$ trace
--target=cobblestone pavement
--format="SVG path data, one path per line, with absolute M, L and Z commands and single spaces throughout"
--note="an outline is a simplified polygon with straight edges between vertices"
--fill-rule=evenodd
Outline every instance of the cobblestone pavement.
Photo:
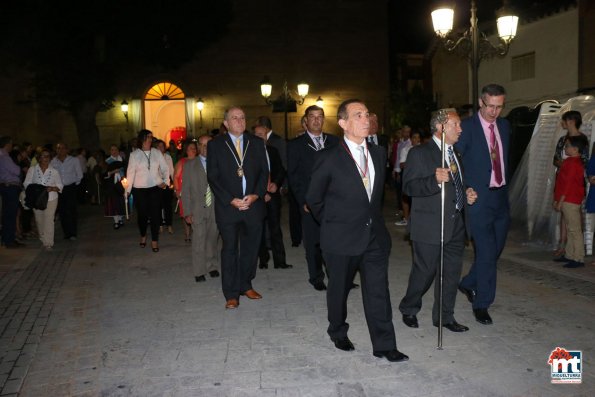
M 431 325 L 432 292 L 427 293 L 419 317 L 420 329 L 404 327 L 397 306 L 405 291 L 412 256 L 402 228 L 390 224 L 394 242 L 390 266 L 390 287 L 399 349 L 410 356 L 410 362 L 393 364 L 373 356 L 363 313 L 360 290 L 353 290 L 349 299 L 349 335 L 357 350 L 348 353 L 335 349 L 325 332 L 327 326 L 325 296 L 309 286 L 302 247 L 288 247 L 288 261 L 294 269 L 259 269 L 253 287 L 264 295 L 262 301 L 241 300 L 239 309 L 226 312 L 219 279 L 208 278 L 205 283 L 195 283 L 190 264 L 190 247 L 184 243 L 182 226 L 177 219 L 174 235 L 162 235 L 159 254 L 139 247 L 136 228 L 132 220 L 115 232 L 99 207 L 81 206 L 81 237 L 78 242 L 58 241 L 52 253 L 39 252 L 39 243 L 28 240 L 26 249 L 0 251 L 0 395 L 30 396 L 367 396 L 514 396 L 593 395 L 595 376 L 591 363 L 595 353 L 595 265 L 580 269 L 564 269 L 551 261 L 549 251 L 510 239 L 500 264 L 497 299 L 490 311 L 495 323 L 486 327 L 474 321 L 469 303 L 459 293 L 455 316 L 471 330 L 460 335 L 444 330 L 444 350 L 437 350 L 437 329 Z M 577 385 L 550 383 L 549 353 L 558 346 L 582 351 L 584 363 L 583 384 Z M 469 264 L 472 252 L 468 247 L 465 268 Z

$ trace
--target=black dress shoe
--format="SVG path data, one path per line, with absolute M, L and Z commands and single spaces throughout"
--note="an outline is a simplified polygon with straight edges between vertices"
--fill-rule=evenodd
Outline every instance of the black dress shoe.
M 323 281 L 321 281 L 314 284 L 313 285 L 315 289 L 319 291 L 323 291 L 327 289 L 327 288 Z
M 350 351 L 354 350 L 354 346 L 347 336 L 344 338 L 331 338 L 332 342 L 333 341 L 336 348 L 345 351 Z
M 373 354 L 375 357 L 384 358 L 391 362 L 397 362 L 408 361 L 409 357 L 406 355 L 400 352 L 396 349 L 388 351 L 374 351 Z
M 276 269 L 289 269 L 293 268 L 293 266 L 289 264 L 283 263 L 284 264 L 274 265 L 275 270 Z
M 355 283 L 351 283 L 353 284 L 350 286 L 350 289 L 358 289 L 359 287 L 359 285 Z
M 268 269 L 268 263 L 266 263 L 260 262 L 259 264 L 259 268 L 262 269 Z
M 460 285 L 459 285 L 458 289 L 465 295 L 470 303 L 473 303 L 475 299 L 476 295 L 476 294 L 475 290 L 466 288 Z
M 404 324 L 409 327 L 413 328 L 417 328 L 419 327 L 417 317 L 414 315 L 409 315 L 403 314 L 402 319 Z
M 463 325 L 456 322 L 456 320 L 453 320 L 453 321 L 447 324 L 443 324 L 443 327 L 453 332 L 465 332 L 469 330 L 469 328 L 468 327 Z M 438 323 L 434 323 L 434 327 L 438 327 Z
M 209 272 L 210 277 L 215 278 L 220 276 L 220 273 L 216 270 L 214 270 Z
M 489 325 L 493 323 L 493 322 L 489 314 L 487 309 L 473 309 L 473 312 L 477 321 L 482 324 L 487 325 Z
M 563 255 L 561 255 L 561 256 L 554 259 L 552 260 L 555 262 L 568 262 L 571 260 L 567 258 Z
M 299 247 L 300 243 L 301 242 L 292 242 L 292 247 Z
M 199 276 L 196 276 L 195 279 L 196 282 L 205 282 L 206 280 L 205 276 L 203 275 Z

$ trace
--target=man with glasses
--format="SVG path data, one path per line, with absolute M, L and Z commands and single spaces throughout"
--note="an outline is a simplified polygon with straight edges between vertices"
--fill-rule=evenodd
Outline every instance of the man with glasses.
M 462 156 L 463 173 L 466 184 L 477 192 L 478 197 L 475 205 L 468 207 L 468 217 L 471 236 L 474 242 L 475 258 L 469 273 L 463 277 L 458 288 L 472 304 L 474 314 L 477 321 L 483 325 L 493 324 L 488 309 L 495 299 L 496 285 L 496 269 L 497 261 L 504 247 L 510 221 L 508 194 L 508 163 L 511 129 L 507 120 L 499 117 L 504 107 L 506 92 L 502 86 L 495 84 L 489 84 L 482 88 L 479 112 L 461 122 L 462 134 L 455 147 Z

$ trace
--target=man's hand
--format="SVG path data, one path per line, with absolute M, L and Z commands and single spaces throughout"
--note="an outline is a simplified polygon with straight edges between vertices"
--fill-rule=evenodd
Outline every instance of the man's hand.
M 193 224 L 193 217 L 192 215 L 188 215 L 184 217 L 185 222 L 188 224 Z
M 561 210 L 561 206 L 562 202 L 560 201 L 554 201 L 553 206 L 554 210 L 558 212 Z
M 244 205 L 243 199 L 235 198 L 229 203 L 234 207 L 238 209 L 241 209 Z
M 478 196 L 476 192 L 473 188 L 469 187 L 466 191 L 467 202 L 469 205 L 473 205 L 475 201 L 476 201 Z
M 435 176 L 438 183 L 447 182 L 449 182 L 450 177 L 448 168 L 436 168 Z
M 264 201 L 267 202 L 268 202 L 272 199 L 271 198 L 270 194 L 266 193 L 264 197 Z
M 276 184 L 274 182 L 271 182 L 268 184 L 267 191 L 271 193 L 276 193 L 278 188 Z
M 303 207 L 303 208 L 306 213 L 310 213 L 310 211 L 307 205 L 305 203 Z

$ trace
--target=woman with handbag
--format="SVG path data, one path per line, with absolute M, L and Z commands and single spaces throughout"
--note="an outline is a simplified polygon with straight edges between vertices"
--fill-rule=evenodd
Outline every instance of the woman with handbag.
M 137 216 L 140 235 L 140 247 L 144 248 L 146 244 L 146 235 L 148 223 L 150 222 L 151 238 L 151 247 L 154 252 L 159 252 L 158 242 L 159 238 L 159 228 L 161 224 L 161 197 L 163 189 L 167 188 L 170 176 L 169 169 L 161 152 L 152 147 L 153 136 L 151 131 L 144 129 L 137 134 L 137 149 L 131 152 L 126 174 L 128 182 L 126 190 L 128 194 L 132 192 L 137 210 Z
M 58 201 L 58 193 L 62 192 L 63 184 L 59 172 L 50 165 L 50 151 L 43 149 L 39 155 L 38 162 L 35 166 L 29 168 L 24 183 L 25 190 L 30 184 L 36 184 L 45 186 L 48 196 L 47 205 L 45 209 L 33 209 L 40 239 L 45 249 L 52 250 L 54 243 L 54 219 Z

